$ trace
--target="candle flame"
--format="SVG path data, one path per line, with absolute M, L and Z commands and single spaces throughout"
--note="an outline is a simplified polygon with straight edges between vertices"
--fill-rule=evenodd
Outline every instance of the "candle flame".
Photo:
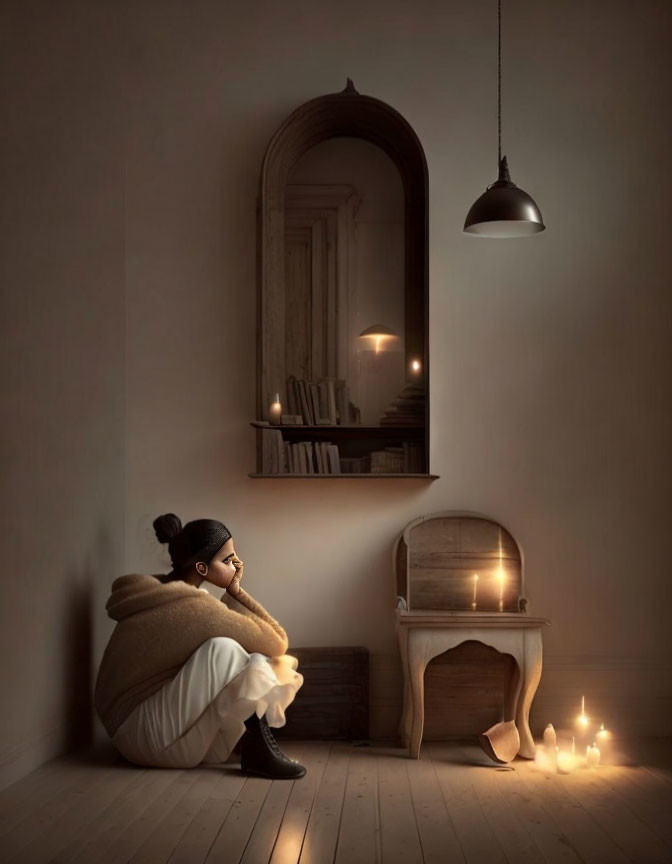
M 581 709 L 581 713 L 577 719 L 577 722 L 584 727 L 588 726 L 589 720 L 585 713 L 585 696 L 582 696 Z

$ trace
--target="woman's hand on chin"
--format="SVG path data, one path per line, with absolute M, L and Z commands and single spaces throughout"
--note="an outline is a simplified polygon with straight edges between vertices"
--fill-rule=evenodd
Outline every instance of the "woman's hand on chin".
M 226 589 L 227 593 L 235 597 L 240 591 L 240 583 L 243 575 L 244 567 L 243 561 L 234 555 L 232 562 L 235 568 L 235 573 Z

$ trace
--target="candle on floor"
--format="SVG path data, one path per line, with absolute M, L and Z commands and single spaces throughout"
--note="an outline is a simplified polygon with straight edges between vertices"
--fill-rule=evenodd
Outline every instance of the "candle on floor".
M 269 422 L 278 426 L 281 422 L 282 408 L 279 393 L 276 392 L 269 407 Z
M 588 746 L 586 752 L 586 763 L 588 767 L 598 767 L 600 763 L 600 751 L 595 742 L 594 742 L 592 746 Z
M 534 760 L 535 764 L 540 770 L 547 771 L 552 769 L 552 758 L 544 745 L 537 745 L 535 749 L 535 758 Z
M 555 730 L 552 724 L 550 722 L 545 728 L 543 734 L 543 743 L 546 748 L 550 751 L 555 747 L 557 742 L 557 738 Z
M 585 696 L 582 696 L 581 709 L 581 713 L 577 719 L 577 721 L 584 730 L 585 730 L 589 723 L 589 719 L 585 713 Z
M 477 587 L 479 579 L 479 575 L 474 573 L 473 578 L 473 598 L 471 606 L 472 610 L 476 611 L 477 605 Z
M 611 733 L 605 729 L 604 723 L 602 723 L 597 733 L 597 739 L 602 743 L 606 741 L 611 737 Z
M 600 750 L 601 757 L 600 761 L 610 765 L 613 754 L 610 742 L 611 736 L 611 732 L 605 728 L 605 724 L 602 723 L 596 735 Z
M 557 772 L 561 774 L 569 774 L 575 766 L 575 757 L 570 752 L 564 751 L 559 751 L 557 758 Z

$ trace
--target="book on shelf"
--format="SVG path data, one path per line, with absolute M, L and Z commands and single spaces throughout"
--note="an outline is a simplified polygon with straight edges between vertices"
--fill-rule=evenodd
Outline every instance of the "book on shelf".
M 328 448 L 330 472 L 332 474 L 341 474 L 339 455 L 338 447 L 334 444 L 328 444 Z
M 306 449 L 306 456 L 308 467 L 308 473 L 311 474 L 316 473 L 314 464 L 313 455 L 313 443 L 314 442 L 310 441 L 303 442 Z
M 368 457 L 364 456 L 360 457 L 340 457 L 340 465 L 341 473 L 348 474 L 355 474 L 370 473 L 369 470 Z
M 361 422 L 361 413 L 358 408 L 350 403 L 350 393 L 347 380 L 325 376 L 314 382 L 291 375 L 287 377 L 287 389 L 288 415 L 302 415 L 304 425 L 348 425 Z
M 298 414 L 295 388 L 294 383 L 296 379 L 294 375 L 290 375 L 287 379 L 287 414 L 294 415 Z
M 370 453 L 370 473 L 404 473 L 404 454 L 403 447 L 399 446 L 391 446 Z
M 403 469 L 405 473 L 424 473 L 425 469 L 424 450 L 424 445 L 422 442 L 410 441 L 406 441 L 402 443 L 404 455 L 404 467 Z

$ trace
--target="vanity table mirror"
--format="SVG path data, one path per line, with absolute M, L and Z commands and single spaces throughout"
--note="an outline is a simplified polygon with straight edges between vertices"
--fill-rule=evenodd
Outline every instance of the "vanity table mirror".
M 257 414 L 257 470 L 252 476 L 431 478 L 429 464 L 428 240 L 427 233 L 428 193 L 427 167 L 421 144 L 407 121 L 395 110 L 379 100 L 358 94 L 350 80 L 344 91 L 311 100 L 292 113 L 271 140 L 262 165 L 258 217 L 259 256 Z

